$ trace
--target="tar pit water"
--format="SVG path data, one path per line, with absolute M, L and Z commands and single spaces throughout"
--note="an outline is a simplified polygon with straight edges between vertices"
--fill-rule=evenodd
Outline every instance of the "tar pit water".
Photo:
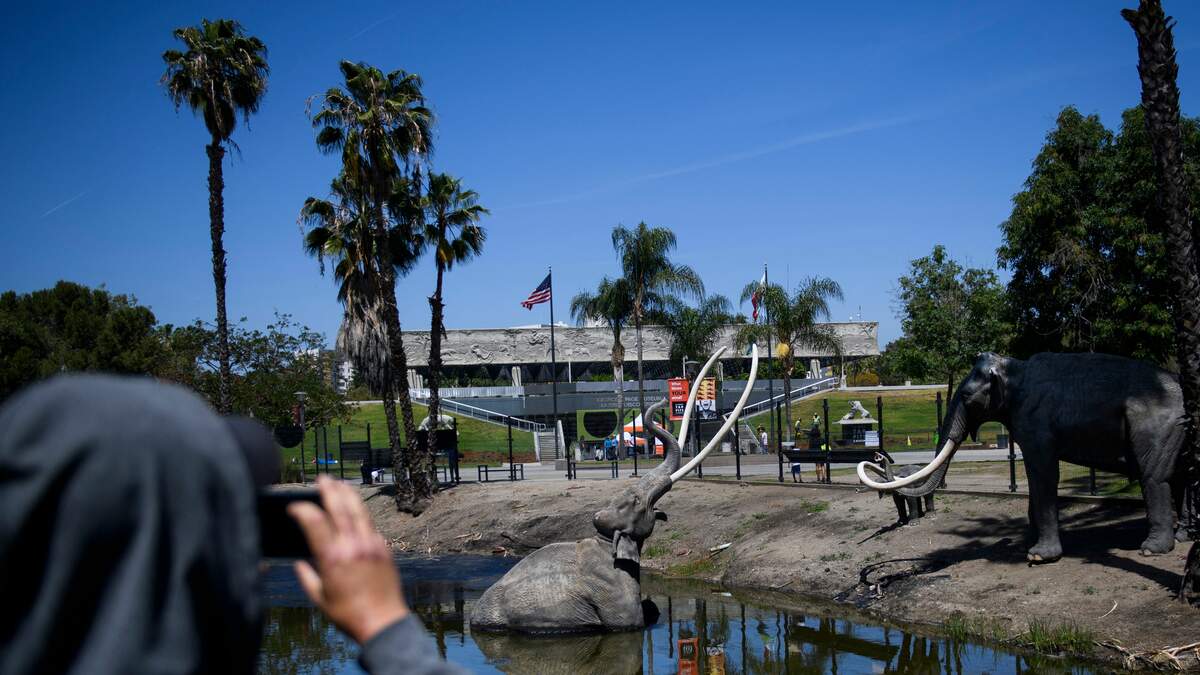
M 434 638 L 443 657 L 471 672 L 581 675 L 639 673 L 1095 673 L 1108 669 L 1061 658 L 1033 656 L 850 618 L 845 607 L 801 602 L 787 596 L 726 591 L 711 584 L 643 577 L 643 594 L 658 604 L 659 621 L 641 632 L 565 637 L 529 637 L 471 633 L 468 623 L 474 601 L 517 560 L 475 556 L 397 557 L 408 602 Z M 362 673 L 356 662 L 359 649 L 306 600 L 288 563 L 271 564 L 266 571 L 267 619 L 259 665 L 259 673 Z

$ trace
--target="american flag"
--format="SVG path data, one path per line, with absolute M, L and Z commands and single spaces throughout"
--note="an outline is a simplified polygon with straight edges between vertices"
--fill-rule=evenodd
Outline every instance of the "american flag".
M 759 280 L 757 289 L 751 294 L 751 302 L 753 310 L 752 315 L 752 320 L 757 322 L 759 314 L 759 309 L 762 297 L 766 284 L 766 272 L 764 268 L 764 272 L 762 278 Z
M 525 300 L 519 303 L 528 310 L 532 310 L 533 306 L 539 304 L 550 301 L 552 296 L 551 283 L 551 276 L 549 273 L 546 278 L 533 290 Z

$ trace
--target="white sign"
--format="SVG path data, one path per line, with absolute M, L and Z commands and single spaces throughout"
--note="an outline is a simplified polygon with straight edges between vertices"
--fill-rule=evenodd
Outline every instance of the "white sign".
M 879 432 L 874 430 L 865 431 L 864 438 L 864 447 L 880 447 Z

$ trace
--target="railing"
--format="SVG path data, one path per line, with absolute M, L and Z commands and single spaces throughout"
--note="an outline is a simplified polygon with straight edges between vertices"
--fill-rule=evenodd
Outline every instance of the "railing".
M 506 415 L 456 401 L 441 398 L 439 405 L 440 411 L 446 413 L 453 413 L 503 426 L 507 424 L 507 420 L 511 418 L 514 429 L 527 432 L 539 432 L 547 430 L 547 425 L 542 423 Z M 419 399 L 423 402 L 428 399 Z
M 794 401 L 799 394 L 800 397 L 807 396 L 823 391 L 836 388 L 839 378 L 835 377 L 829 377 L 793 390 L 790 395 Z M 777 402 L 785 399 L 785 393 L 781 393 L 773 397 L 744 407 L 741 414 L 744 419 L 767 411 Z
M 481 387 L 439 387 L 439 397 L 446 398 L 511 397 L 519 397 L 524 395 L 525 391 L 524 386 L 483 386 Z M 410 396 L 416 399 L 429 399 L 429 388 L 422 388 L 410 387 Z

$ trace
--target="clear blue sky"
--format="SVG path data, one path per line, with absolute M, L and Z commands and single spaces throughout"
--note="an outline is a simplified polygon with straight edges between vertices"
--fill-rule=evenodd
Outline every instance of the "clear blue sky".
M 158 83 L 172 28 L 207 18 L 234 17 L 269 46 L 270 86 L 260 113 L 234 135 L 242 151 L 225 164 L 229 313 L 261 327 L 278 309 L 333 337 L 340 317 L 333 284 L 302 251 L 296 214 L 306 195 L 323 195 L 337 166 L 316 151 L 304 102 L 338 81 L 337 62 L 347 58 L 420 73 L 439 120 L 435 169 L 462 176 L 492 210 L 486 255 L 452 273 L 446 287 L 448 327 L 506 326 L 547 320 L 544 304 L 530 313 L 517 305 L 554 264 L 559 319 L 570 296 L 617 269 L 608 238 L 616 223 L 667 225 L 680 236 L 676 259 L 700 270 L 710 291 L 735 296 L 768 262 L 773 281 L 825 274 L 839 280 L 847 294 L 834 319 L 857 313 L 881 323 L 881 344 L 900 334 L 894 311 L 895 279 L 937 242 L 973 265 L 992 266 L 1001 223 L 1060 107 L 1072 104 L 1113 126 L 1139 96 L 1134 36 L 1117 13 L 1127 2 L 1089 0 L 1059 3 L 765 3 L 749 9 L 729 3 L 437 3 L 21 3 L 10 8 L 0 29 L 3 123 L 1 289 L 32 290 L 66 279 L 135 295 L 167 323 L 213 316 L 203 124 L 188 111 L 175 112 Z M 1200 7 L 1169 0 L 1166 10 L 1176 16 L 1184 111 L 1193 113 Z M 433 274 L 426 264 L 402 282 L 399 301 L 405 328 L 426 330 Z

